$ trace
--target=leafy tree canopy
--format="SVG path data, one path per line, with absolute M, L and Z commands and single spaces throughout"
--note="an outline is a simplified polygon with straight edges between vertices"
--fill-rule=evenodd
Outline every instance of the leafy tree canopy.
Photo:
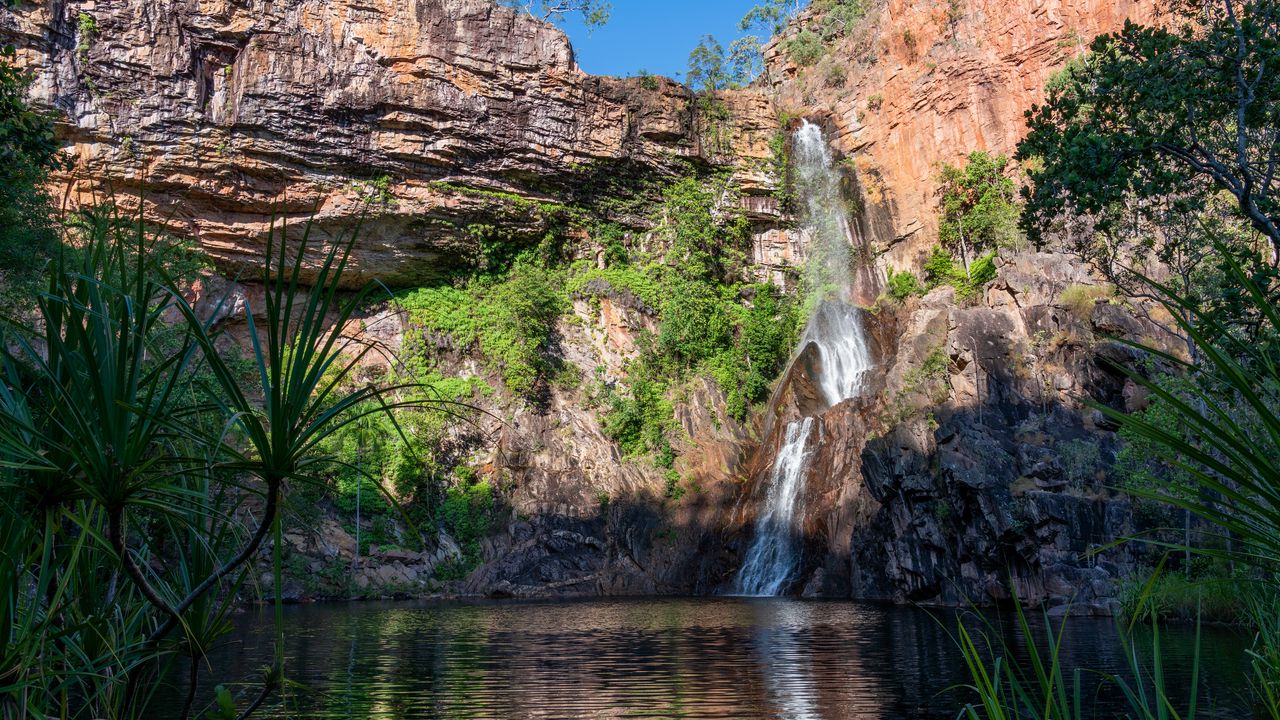
M 762 60 L 759 51 L 759 39 L 754 36 L 747 36 L 734 41 L 730 46 L 727 54 L 721 44 L 712 35 L 705 35 L 689 56 L 686 83 L 695 91 L 706 93 L 745 86 L 760 72 Z
M 967 266 L 970 258 L 985 251 L 1016 246 L 1021 238 L 1017 226 L 1019 210 L 1016 200 L 1014 181 L 1004 173 L 1009 160 L 1003 156 L 993 156 L 981 150 L 970 154 L 964 168 L 944 164 L 941 175 L 941 214 L 939 226 L 939 240 L 949 252 L 958 253 Z
M 1231 194 L 1241 216 L 1269 242 L 1271 265 L 1280 264 L 1280 212 L 1274 192 L 1280 156 L 1280 0 L 1174 0 L 1175 22 L 1165 29 L 1128 23 L 1120 33 L 1099 36 L 1084 59 L 1072 64 L 1049 86 L 1047 101 L 1027 112 L 1030 133 L 1018 148 L 1016 157 L 1029 163 L 1031 181 L 1024 227 L 1037 243 L 1060 215 L 1089 215 L 1105 233 L 1116 220 L 1107 210 L 1126 203 L 1139 207 L 1152 198 L 1209 196 L 1216 187 Z
M 611 4 L 605 0 L 498 0 L 501 6 L 524 9 L 533 17 L 546 21 L 561 21 L 566 15 L 577 13 L 581 15 L 584 23 L 591 28 L 603 26 L 608 22 L 611 12 Z
M 693 89 L 704 92 L 719 90 L 727 87 L 729 80 L 725 62 L 724 48 L 712 35 L 705 35 L 689 55 L 686 82 Z

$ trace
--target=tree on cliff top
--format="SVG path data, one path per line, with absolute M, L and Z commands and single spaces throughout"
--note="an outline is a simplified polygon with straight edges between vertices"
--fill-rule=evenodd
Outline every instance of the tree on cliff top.
M 608 22 L 612 5 L 604 0 L 499 0 L 499 5 L 525 10 L 532 16 L 544 21 L 561 21 L 567 14 L 580 13 L 584 23 L 590 28 L 602 26 Z
M 1126 205 L 1140 209 L 1150 200 L 1171 197 L 1209 197 L 1217 187 L 1231 194 L 1239 213 L 1267 242 L 1271 267 L 1280 266 L 1280 203 L 1275 194 L 1280 164 L 1280 0 L 1172 0 L 1175 21 L 1167 27 L 1148 27 L 1129 22 L 1121 32 L 1097 37 L 1084 60 L 1072 63 L 1049 87 L 1047 102 L 1027 112 L 1030 133 L 1019 146 L 1016 158 L 1031 162 L 1026 229 L 1035 241 L 1064 214 L 1088 215 L 1104 233 L 1119 218 L 1109 210 Z

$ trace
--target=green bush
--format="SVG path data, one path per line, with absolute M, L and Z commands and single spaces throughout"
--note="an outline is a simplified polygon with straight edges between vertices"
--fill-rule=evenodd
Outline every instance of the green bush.
M 474 482 L 474 475 L 460 474 L 458 483 L 448 488 L 436 511 L 436 521 L 459 545 L 462 551 L 462 557 L 437 568 L 433 576 L 439 581 L 461 580 L 482 561 L 481 540 L 493 531 L 496 518 L 497 501 L 494 489 L 488 481 Z
M 746 271 L 749 225 L 741 213 L 724 211 L 735 204 L 726 195 L 727 178 L 686 176 L 667 185 L 653 214 L 655 244 L 628 249 L 623 229 L 608 222 L 593 227 L 592 239 L 604 249 L 604 268 L 584 259 L 566 266 L 556 253 L 517 252 L 507 270 L 497 270 L 448 285 L 417 289 L 396 299 L 415 325 L 450 336 L 459 347 L 476 349 L 513 392 L 527 393 L 552 374 L 547 351 L 557 318 L 568 308 L 570 298 L 623 300 L 656 319 L 656 332 L 640 337 L 640 357 L 631 363 L 620 386 L 591 390 L 596 402 L 607 404 L 603 429 L 631 456 L 655 453 L 661 464 L 673 461 L 671 446 L 676 428 L 670 392 L 697 374 L 714 378 L 728 398 L 728 413 L 743 419 L 753 403 L 766 399 L 771 382 L 785 366 L 799 330 L 800 308 L 771 284 L 749 283 Z
M 661 278 L 662 267 L 658 265 L 650 265 L 643 267 L 624 266 L 601 269 L 594 267 L 576 270 L 571 273 L 565 287 L 571 296 L 602 295 L 614 297 L 628 295 L 642 303 L 646 309 L 656 312 L 663 304 L 664 290 Z
M 685 495 L 685 488 L 680 484 L 681 478 L 678 472 L 673 469 L 665 472 L 665 497 L 678 501 Z
M 996 253 L 992 250 L 973 261 L 967 272 L 961 266 L 957 265 L 951 254 L 940 246 L 934 246 L 924 267 L 925 287 L 930 290 L 941 285 L 952 285 L 956 290 L 957 297 L 963 300 L 970 300 L 976 297 L 988 283 L 995 279 L 998 273 L 995 264 Z
M 1245 619 L 1247 613 L 1246 598 L 1241 592 L 1242 585 L 1249 583 L 1249 579 L 1234 573 L 1223 562 L 1206 562 L 1204 558 L 1200 558 L 1185 572 L 1165 570 L 1154 575 L 1140 575 L 1128 578 L 1121 582 L 1118 593 L 1125 614 L 1131 617 L 1150 613 L 1156 620 L 1174 620 L 1193 621 L 1198 619 L 1212 622 L 1235 623 Z
M 817 64 L 826 53 L 826 48 L 820 36 L 810 30 L 804 30 L 786 42 L 786 49 L 791 60 L 798 65 L 807 67 Z
M 1059 297 L 1059 303 L 1067 309 L 1074 316 L 1083 322 L 1087 322 L 1091 317 L 1098 300 L 1108 299 L 1114 296 L 1114 288 L 1109 285 L 1092 285 L 1074 284 L 1063 290 Z
M 1004 173 L 1009 161 L 1003 156 L 994 156 L 982 151 L 971 152 L 963 168 L 944 164 L 941 175 L 942 202 L 939 229 L 939 241 L 948 251 L 959 254 L 964 261 L 985 252 L 1001 249 L 1019 249 L 1024 243 L 1018 225 L 1020 212 L 1014 181 Z
M 465 546 L 476 543 L 491 531 L 493 524 L 493 511 L 496 506 L 493 488 L 488 481 L 482 481 L 472 484 L 464 484 L 448 488 L 438 510 L 439 521 L 452 537 Z
M 572 293 L 629 293 L 657 313 L 658 329 L 654 336 L 641 339 L 640 357 L 630 364 L 623 386 L 609 389 L 604 399 L 609 407 L 603 418 L 605 430 L 631 456 L 654 453 L 661 467 L 673 463 L 672 441 L 677 430 L 670 393 L 693 375 L 706 375 L 715 380 L 727 397 L 729 415 L 743 419 L 752 404 L 767 398 L 771 382 L 785 366 L 796 338 L 800 316 L 798 304 L 770 284 L 744 283 L 746 224 L 740 216 L 723 217 L 714 211 L 718 195 L 706 182 L 686 178 L 669 186 L 663 194 L 663 203 L 657 215 L 657 235 L 665 241 L 660 255 L 648 258 L 647 264 L 601 270 L 593 267 L 573 270 L 567 284 Z
M 898 272 L 890 269 L 888 273 L 888 294 L 894 299 L 900 301 L 912 296 L 920 294 L 922 290 L 919 280 L 915 274 L 909 271 Z
M 624 453 L 629 456 L 636 456 L 651 452 L 670 453 L 670 443 L 667 437 L 675 430 L 674 407 L 666 396 L 668 388 L 666 383 L 646 378 L 635 378 L 630 382 L 625 394 L 614 392 L 608 398 L 609 408 L 602 418 L 605 433 L 619 444 Z
M 413 324 L 450 335 L 461 347 L 477 346 L 490 370 L 498 372 L 509 389 L 518 394 L 530 393 L 539 381 L 547 377 L 551 369 L 546 354 L 557 320 L 567 307 L 559 284 L 560 275 L 524 261 L 518 261 L 503 279 L 475 278 L 461 287 L 445 286 L 417 289 L 397 298 L 397 305 L 408 311 Z
M 29 302 L 44 262 L 48 259 L 57 240 L 52 219 L 51 200 L 44 188 L 50 172 L 59 165 L 58 148 L 52 117 L 32 109 L 25 99 L 32 75 L 16 66 L 16 54 L 12 47 L 0 46 L 0 305 Z
M 865 0 L 815 0 L 812 5 L 817 14 L 819 33 L 823 41 L 828 42 L 848 34 L 854 27 L 866 14 Z

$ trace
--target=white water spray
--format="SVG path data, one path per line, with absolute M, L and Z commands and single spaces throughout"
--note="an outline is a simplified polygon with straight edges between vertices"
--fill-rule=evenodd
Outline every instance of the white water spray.
M 825 302 L 819 305 L 810 319 L 801 343 L 801 349 L 810 343 L 816 344 L 821 362 L 821 374 L 816 378 L 828 407 L 860 395 L 868 373 L 873 367 L 872 357 L 862 323 L 861 310 L 843 303 Z
M 801 498 L 811 453 L 809 446 L 814 424 L 814 418 L 804 418 L 788 425 L 784 444 L 775 460 L 767 500 L 763 511 L 757 522 L 755 540 L 739 573 L 737 593 L 751 596 L 772 596 L 782 594 L 789 582 L 799 559 L 800 548 L 795 533 L 803 523 L 804 506 Z
M 805 227 L 809 240 L 806 263 L 807 281 L 818 298 L 796 354 L 815 344 L 822 365 L 816 381 L 829 408 L 860 394 L 873 364 L 859 309 L 847 303 L 852 283 L 852 233 L 829 147 L 819 127 L 805 121 L 793 136 L 797 188 L 804 201 Z M 815 445 L 815 417 L 806 417 L 787 425 L 784 441 L 774 462 L 766 501 L 756 524 L 754 539 L 736 579 L 735 592 L 742 595 L 771 596 L 782 594 L 793 582 L 804 550 L 801 535 L 805 517 L 804 494 L 809 462 Z

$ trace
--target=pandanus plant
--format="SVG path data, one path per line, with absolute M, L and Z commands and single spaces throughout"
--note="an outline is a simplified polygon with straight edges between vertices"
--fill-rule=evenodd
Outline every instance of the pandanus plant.
M 1136 342 L 1129 344 L 1179 370 L 1187 381 L 1173 390 L 1136 368 L 1119 368 L 1168 408 L 1177 423 L 1167 424 L 1096 403 L 1092 405 L 1146 443 L 1167 463 L 1191 481 L 1196 492 L 1172 492 L 1159 488 L 1130 489 L 1131 494 L 1182 509 L 1206 525 L 1195 544 L 1145 536 L 1139 539 L 1174 552 L 1196 554 L 1234 562 L 1246 570 L 1237 587 L 1256 637 L 1249 654 L 1255 716 L 1280 720 L 1280 462 L 1280 304 L 1267 278 L 1271 269 L 1248 272 L 1223 245 L 1217 245 L 1228 278 L 1238 296 L 1237 311 L 1225 316 L 1152 279 L 1143 279 L 1198 351 L 1197 363 Z M 1079 670 L 1068 683 L 1058 654 L 1061 637 L 1049 630 L 1047 646 L 1039 646 L 1019 606 L 1020 636 L 1032 650 L 1029 668 L 1016 664 L 1006 644 L 990 640 L 997 632 L 984 633 L 985 648 L 960 624 L 958 638 L 980 702 L 965 707 L 963 715 L 969 718 L 1079 718 L 1084 711 Z M 1125 646 L 1132 670 L 1132 679 L 1105 677 L 1122 691 L 1134 718 L 1157 720 L 1195 718 L 1197 705 L 1196 667 L 1186 696 L 1164 683 L 1158 627 L 1152 635 L 1149 668 L 1141 663 L 1132 643 Z M 1137 615 L 1159 620 L 1148 604 L 1155 576 L 1142 590 Z
M 325 453 L 326 439 L 362 418 L 432 401 L 387 385 L 352 385 L 353 371 L 373 348 L 345 332 L 376 286 L 342 290 L 355 234 L 316 248 L 311 241 L 310 224 L 291 238 L 287 226 L 272 224 L 262 271 L 263 307 L 246 306 L 248 371 L 226 351 L 216 323 L 224 308 L 199 312 L 166 267 L 163 236 L 109 212 L 88 215 L 78 239 L 64 248 L 50 268 L 48 288 L 35 302 L 34 322 L 9 321 L 0 348 L 0 582 L 0 716 L 147 718 L 155 689 L 185 661 L 188 693 L 180 716 L 192 715 L 209 649 L 229 630 L 228 612 L 270 537 L 277 621 L 281 608 L 281 506 L 292 486 L 321 481 L 336 461 Z M 218 704 L 222 713 L 246 718 L 283 685 L 283 635 L 277 622 L 275 662 L 241 711 L 230 711 L 225 690 Z

